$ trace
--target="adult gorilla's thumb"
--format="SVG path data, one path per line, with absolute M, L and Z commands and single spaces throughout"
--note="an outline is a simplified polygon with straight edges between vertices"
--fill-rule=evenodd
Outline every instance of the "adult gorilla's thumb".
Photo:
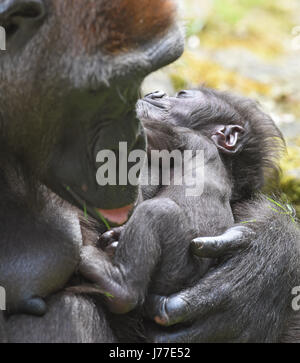
M 162 326 L 169 326 L 185 321 L 189 313 L 189 306 L 186 300 L 182 296 L 178 295 L 173 295 L 169 297 L 156 295 L 151 295 L 147 298 L 145 306 L 145 310 L 147 317 L 154 321 L 158 324 Z

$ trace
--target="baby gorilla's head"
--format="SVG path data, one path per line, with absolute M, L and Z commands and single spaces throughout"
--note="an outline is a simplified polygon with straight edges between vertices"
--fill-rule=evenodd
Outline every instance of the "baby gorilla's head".
M 233 201 L 250 197 L 264 185 L 266 176 L 272 176 L 273 181 L 278 173 L 277 160 L 284 145 L 282 135 L 271 118 L 262 111 L 255 102 L 246 98 L 202 87 L 198 90 L 183 90 L 173 97 L 168 96 L 163 92 L 155 92 L 148 95 L 137 103 L 137 116 L 144 124 L 151 144 L 151 135 L 154 129 L 157 144 L 157 133 L 161 132 L 161 145 L 168 149 L 168 140 L 176 139 L 176 127 L 185 127 L 211 139 L 217 147 L 234 181 L 234 188 Z

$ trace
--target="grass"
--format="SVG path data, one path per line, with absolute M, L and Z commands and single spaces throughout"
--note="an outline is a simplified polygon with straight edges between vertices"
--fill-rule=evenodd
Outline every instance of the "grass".
M 97 214 L 101 220 L 105 225 L 108 231 L 109 229 L 110 231 L 111 227 L 110 224 L 108 222 L 100 212 L 96 209 L 95 209 Z
M 289 216 L 294 223 L 296 223 L 296 213 L 293 207 L 289 204 L 282 205 L 282 204 L 269 197 L 267 197 L 267 198 L 271 204 L 277 208 L 272 207 L 270 206 L 271 209 L 277 213 Z M 277 209 L 278 208 L 280 209 Z

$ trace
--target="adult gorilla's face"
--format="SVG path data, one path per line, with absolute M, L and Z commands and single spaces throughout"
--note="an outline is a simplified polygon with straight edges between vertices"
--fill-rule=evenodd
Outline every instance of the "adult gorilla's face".
M 100 150 L 109 149 L 118 152 L 119 141 L 128 142 L 128 150 L 144 148 L 144 137 L 135 113 L 135 107 L 141 82 L 147 74 L 175 60 L 183 51 L 182 34 L 175 23 L 175 6 L 172 0 L 21 0 L 0 0 L 0 26 L 5 27 L 7 34 L 7 51 L 0 52 L 0 75 L 1 79 L 0 102 L 0 121 L 3 130 L 0 141 L 5 155 L 11 155 L 25 168 L 61 196 L 81 208 L 85 205 L 90 215 L 97 216 L 96 209 L 112 210 L 133 204 L 136 197 L 136 187 L 113 186 L 99 187 L 96 181 L 96 155 Z

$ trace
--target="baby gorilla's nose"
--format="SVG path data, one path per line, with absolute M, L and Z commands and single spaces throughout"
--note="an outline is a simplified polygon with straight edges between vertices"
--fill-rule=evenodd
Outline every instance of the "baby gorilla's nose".
M 162 91 L 155 91 L 155 92 L 147 94 L 145 97 L 146 98 L 156 99 L 165 97 L 166 95 L 166 93 Z

